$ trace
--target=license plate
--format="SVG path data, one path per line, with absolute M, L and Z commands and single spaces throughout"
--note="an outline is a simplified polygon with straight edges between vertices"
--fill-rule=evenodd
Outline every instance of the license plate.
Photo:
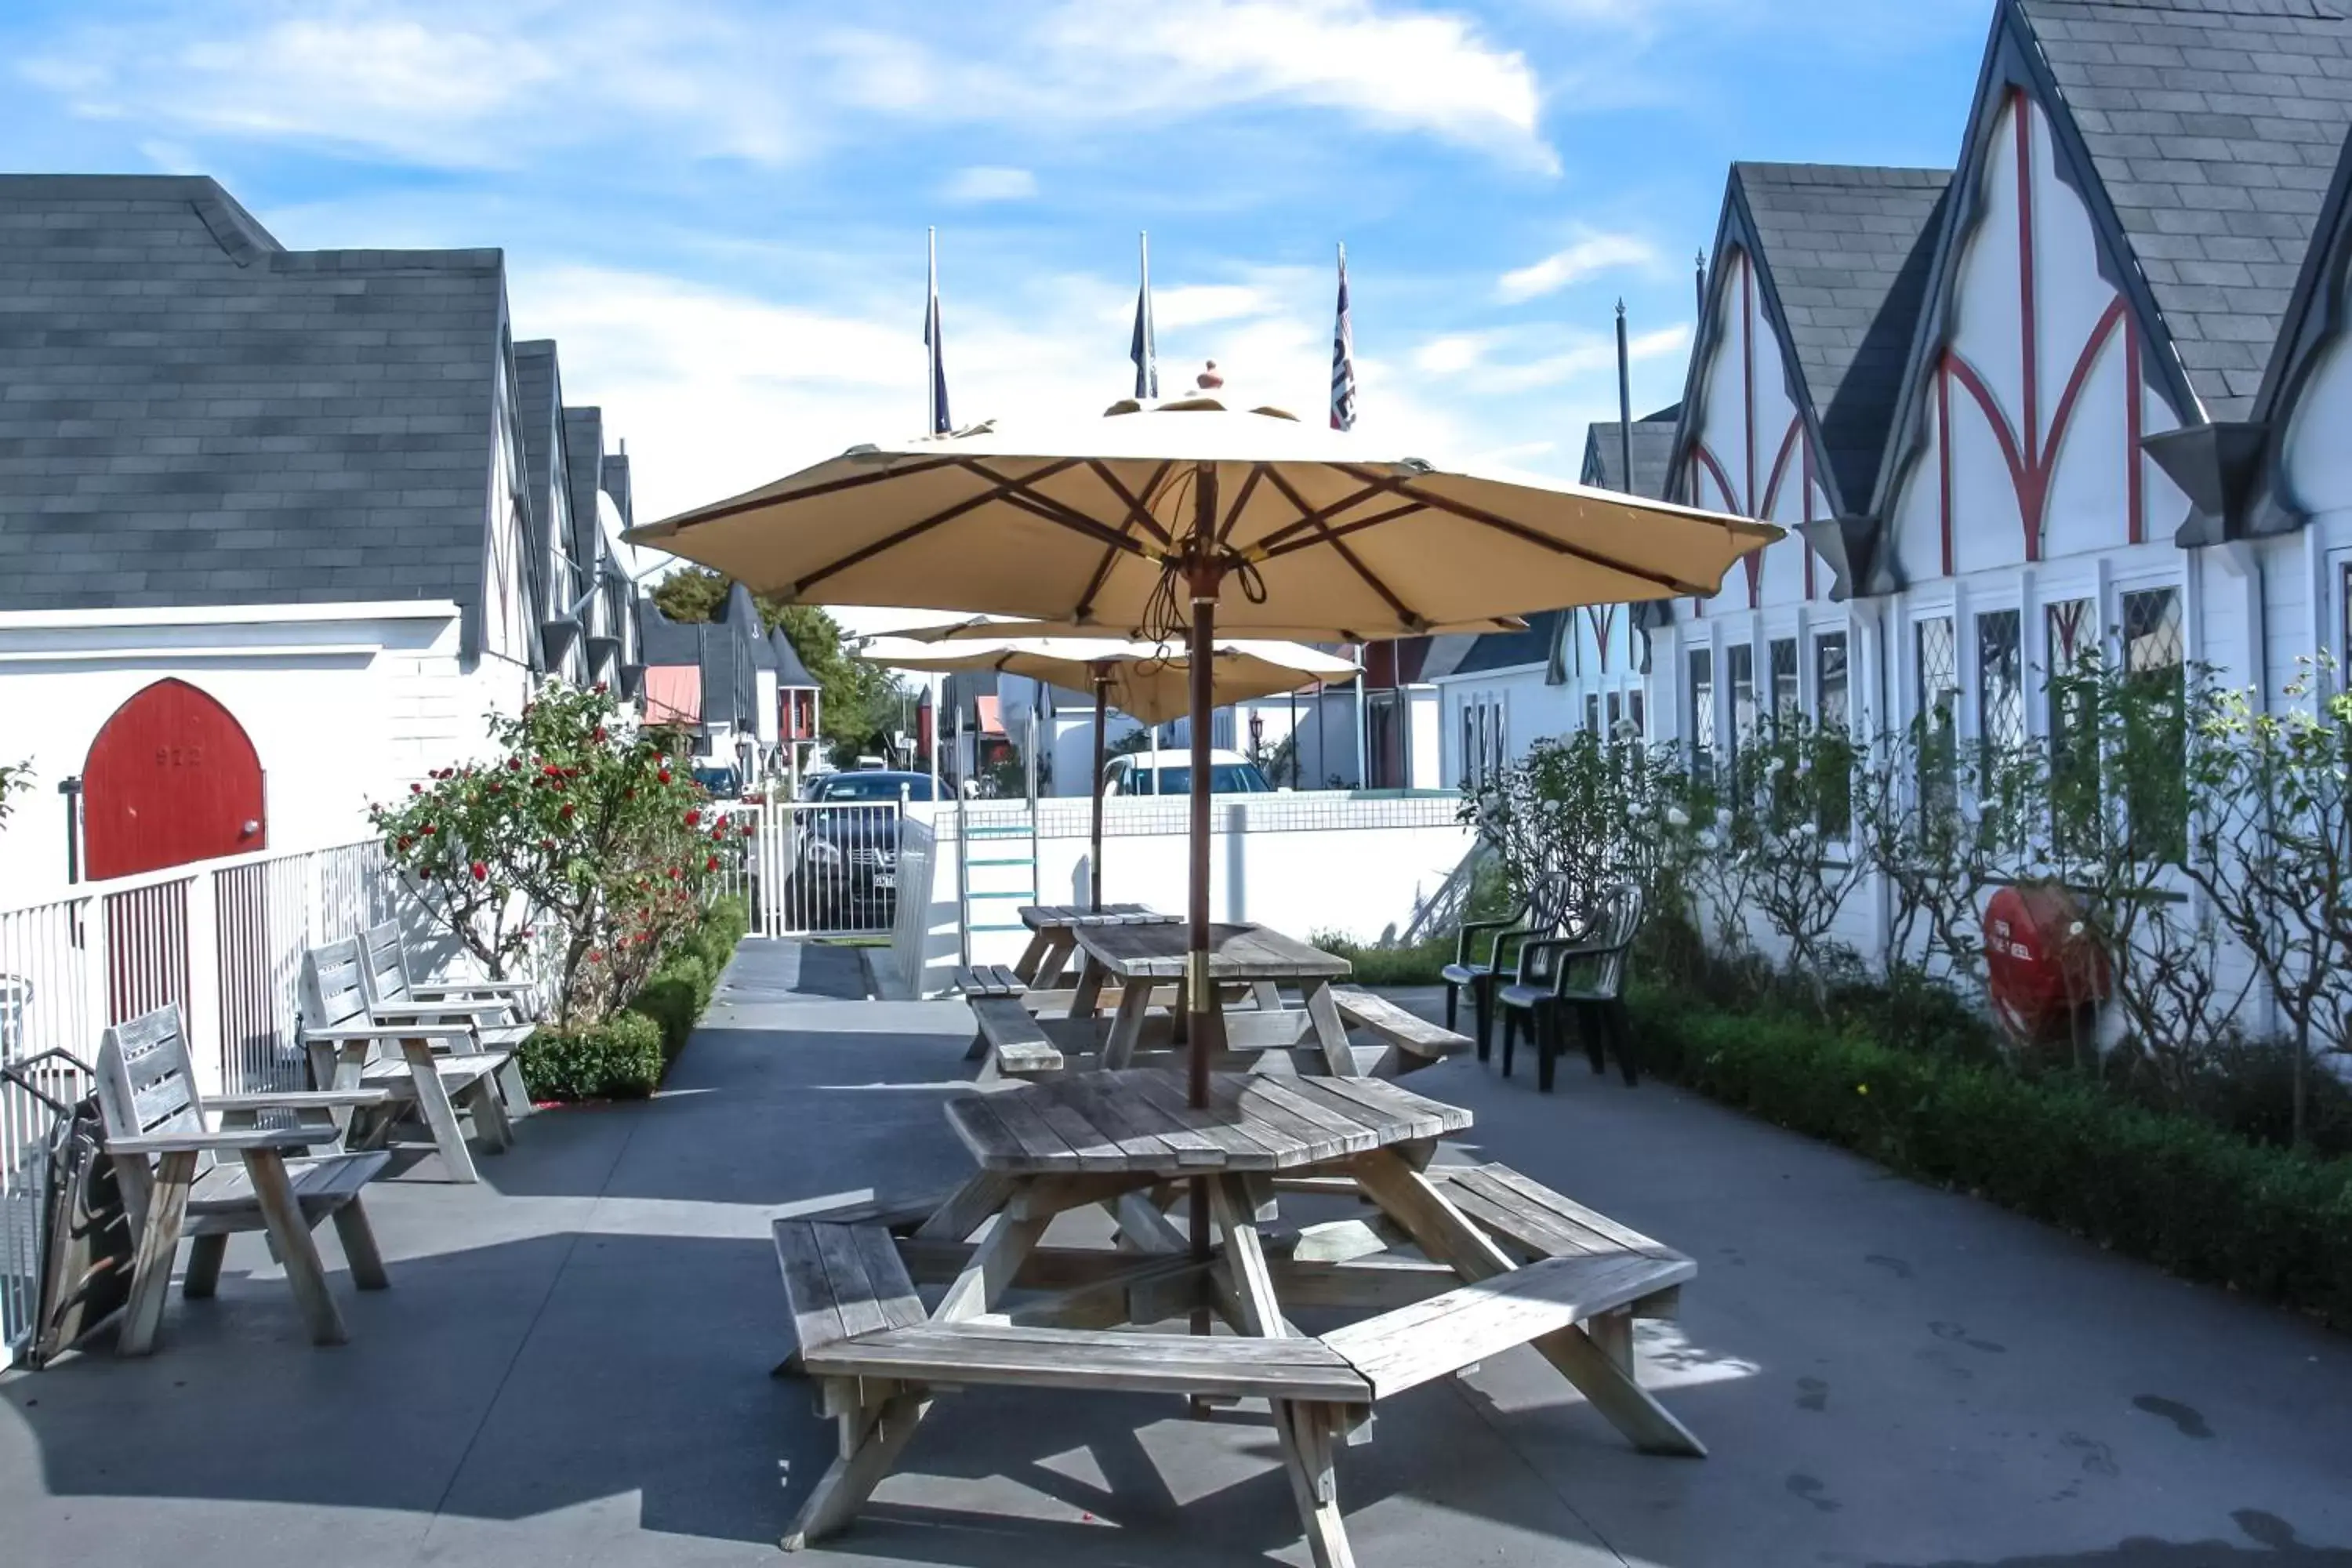
M 877 889 L 895 889 L 895 873 L 890 871 L 879 871 L 873 876 L 872 884 Z

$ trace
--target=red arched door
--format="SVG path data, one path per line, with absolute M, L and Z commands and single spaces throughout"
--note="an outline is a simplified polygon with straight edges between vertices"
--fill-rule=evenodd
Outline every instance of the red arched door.
M 263 776 L 256 751 L 236 719 L 214 698 L 184 681 L 165 679 L 146 687 L 114 711 L 92 743 L 83 775 L 84 837 L 88 877 L 101 879 L 264 848 L 267 841 Z

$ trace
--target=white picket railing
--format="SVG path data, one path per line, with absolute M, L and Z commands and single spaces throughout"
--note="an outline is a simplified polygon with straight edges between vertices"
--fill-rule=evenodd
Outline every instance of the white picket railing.
M 369 842 L 305 851 L 236 857 L 81 886 L 66 898 L 0 913 L 0 1065 L 20 1063 L 54 1049 L 89 1064 L 105 1026 L 171 1002 L 181 1006 L 201 1085 L 208 1093 L 305 1087 L 295 1023 L 295 991 L 303 951 L 391 917 L 395 886 L 378 845 Z M 46 1160 L 55 1114 L 33 1094 L 0 1079 L 0 1367 L 10 1363 L 34 1324 L 47 1202 Z M 76 1099 L 89 1088 L 83 1075 L 60 1064 L 43 1075 L 43 1089 L 58 1099 Z

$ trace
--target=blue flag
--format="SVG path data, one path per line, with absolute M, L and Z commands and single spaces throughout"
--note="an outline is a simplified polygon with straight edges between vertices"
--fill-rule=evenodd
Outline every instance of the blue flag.
M 940 298 L 937 279 L 935 229 L 931 234 L 928 299 L 923 341 L 929 352 L 929 423 L 931 435 L 948 435 L 952 429 L 944 374 Z

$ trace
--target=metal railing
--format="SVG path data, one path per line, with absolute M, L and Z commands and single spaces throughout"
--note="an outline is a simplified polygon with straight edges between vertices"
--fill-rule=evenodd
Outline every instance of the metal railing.
M 373 841 L 306 851 L 230 858 L 83 886 L 66 898 L 0 913 L 0 1067 L 56 1050 L 86 1063 L 94 1059 L 103 1027 L 171 1003 L 181 1006 L 202 1089 L 214 1093 L 305 1087 L 295 1027 L 295 990 L 303 952 L 390 917 L 395 883 Z M 46 1155 L 55 1113 L 19 1085 L 0 1079 L 0 1366 L 11 1363 L 34 1323 L 47 1203 Z M 89 1087 L 82 1076 L 62 1066 L 44 1072 L 43 1088 L 57 1099 L 79 1098 Z
M 898 799 L 874 801 L 782 801 L 729 808 L 729 822 L 749 821 L 754 830 L 743 845 L 740 863 L 729 863 L 720 871 L 721 890 L 744 897 L 751 910 L 752 931 L 762 937 L 891 935 L 899 910 L 900 862 L 908 815 Z

